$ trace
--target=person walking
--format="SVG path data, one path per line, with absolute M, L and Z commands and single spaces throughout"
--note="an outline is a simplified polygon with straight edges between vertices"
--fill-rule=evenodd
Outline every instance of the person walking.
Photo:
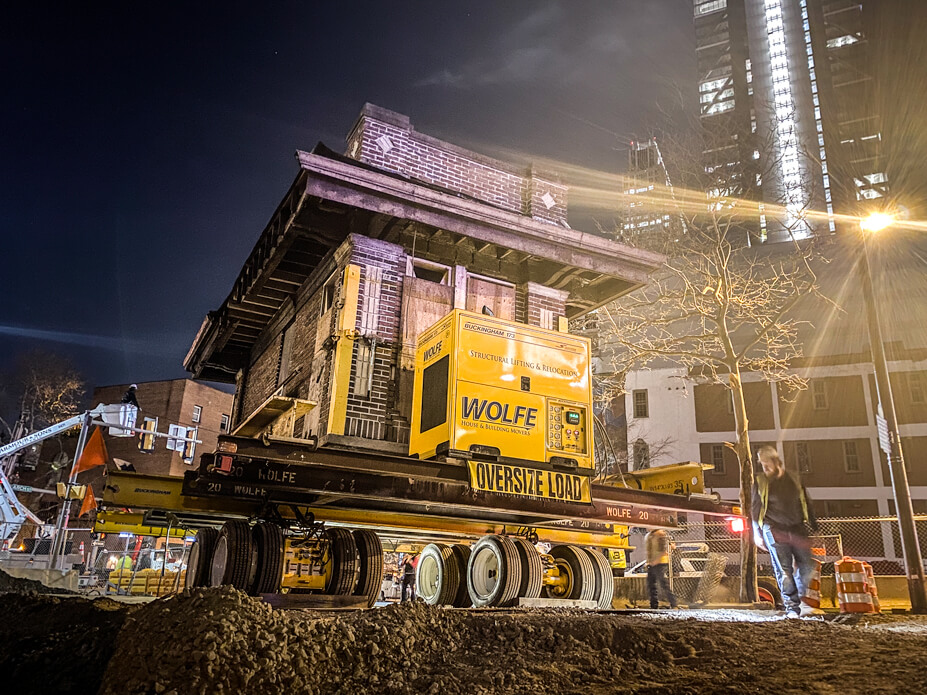
M 407 602 L 407 590 L 409 593 L 409 600 L 415 601 L 415 566 L 411 558 L 407 555 L 402 564 L 401 595 L 401 602 Z
M 801 617 L 823 613 L 802 601 L 814 569 L 808 527 L 815 531 L 818 527 L 808 494 L 803 485 L 786 469 L 775 447 L 767 445 L 759 448 L 757 455 L 763 471 L 757 474 L 753 489 L 753 523 L 754 541 L 758 548 L 769 552 L 774 573 L 789 617 Z
M 677 605 L 677 600 L 670 587 L 668 575 L 670 556 L 670 552 L 674 544 L 670 543 L 669 539 L 665 531 L 661 529 L 656 529 L 649 531 L 645 538 L 645 543 L 647 566 L 647 587 L 650 600 L 650 606 L 653 610 L 659 607 L 659 596 L 660 590 L 664 593 L 671 607 L 675 609 Z

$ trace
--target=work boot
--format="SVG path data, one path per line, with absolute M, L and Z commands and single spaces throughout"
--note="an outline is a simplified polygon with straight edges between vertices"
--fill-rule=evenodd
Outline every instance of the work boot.
M 801 613 L 799 608 L 795 608 L 789 607 L 786 613 L 786 619 L 797 619 L 801 617 Z
M 799 613 L 802 618 L 806 617 L 824 615 L 825 613 L 824 611 L 818 608 L 815 608 L 805 603 L 802 603 L 800 609 Z

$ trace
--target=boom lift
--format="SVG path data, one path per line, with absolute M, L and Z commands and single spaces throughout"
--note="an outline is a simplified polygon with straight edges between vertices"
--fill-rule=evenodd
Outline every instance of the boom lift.
M 398 456 L 315 445 L 292 437 L 285 423 L 315 404 L 274 395 L 232 435 L 220 436 L 216 451 L 201 456 L 199 467 L 181 480 L 111 471 L 104 494 L 104 506 L 136 509 L 131 518 L 107 509 L 98 515 L 97 531 L 116 531 L 133 524 L 158 526 L 171 514 L 188 526 L 201 526 L 187 562 L 186 587 L 229 584 L 253 594 L 322 592 L 372 606 L 379 594 L 383 572 L 383 539 L 412 539 L 424 545 L 418 568 L 418 593 L 427 603 L 461 606 L 502 606 L 535 602 L 542 597 L 573 600 L 589 606 L 610 607 L 614 585 L 605 549 L 627 549 L 629 526 L 675 528 L 679 511 L 726 516 L 739 514 L 739 508 L 695 492 L 683 495 L 594 483 L 589 341 L 584 338 L 456 309 L 421 335 L 417 348 L 410 456 Z M 549 553 L 536 550 L 538 540 L 551 544 Z

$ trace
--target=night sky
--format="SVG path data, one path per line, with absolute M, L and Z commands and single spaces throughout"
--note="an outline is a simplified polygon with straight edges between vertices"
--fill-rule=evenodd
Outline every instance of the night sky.
M 259 11 L 253 3 L 77 3 L 21 2 L 4 8 L 0 31 L 0 232 L 2 239 L 0 282 L 0 369 L 20 352 L 36 347 L 68 354 L 92 385 L 186 377 L 181 363 L 206 312 L 220 307 L 246 257 L 297 172 L 294 150 L 311 148 L 320 140 L 338 151 L 365 101 L 409 115 L 415 129 L 497 157 L 515 151 L 616 173 L 624 167 L 626 140 L 645 133 L 678 85 L 693 88 L 695 55 L 690 0 L 395 2 L 265 3 Z

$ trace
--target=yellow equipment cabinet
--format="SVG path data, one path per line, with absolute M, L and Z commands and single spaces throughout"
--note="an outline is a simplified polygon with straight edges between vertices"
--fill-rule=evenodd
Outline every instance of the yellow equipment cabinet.
M 456 309 L 420 335 L 417 351 L 409 454 L 423 458 L 454 451 L 494 455 L 508 459 L 576 466 L 580 473 L 594 470 L 592 450 L 590 348 L 589 339 Z M 519 477 L 532 475 L 528 469 L 507 473 Z

